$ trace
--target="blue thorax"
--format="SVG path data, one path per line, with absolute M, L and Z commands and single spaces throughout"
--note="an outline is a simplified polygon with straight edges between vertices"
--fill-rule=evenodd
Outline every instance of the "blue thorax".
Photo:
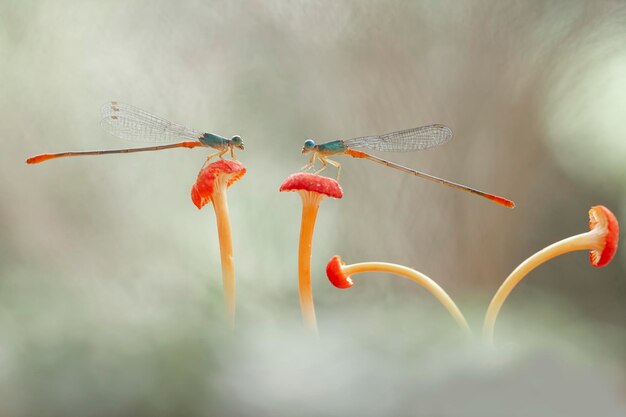
M 317 146 L 319 153 L 324 154 L 334 154 L 343 152 L 347 149 L 342 140 L 334 140 L 336 141 L 331 141 Z
M 204 133 L 202 137 L 198 140 L 203 144 L 217 149 L 222 149 L 228 146 L 230 140 L 224 137 L 215 134 L 209 133 Z

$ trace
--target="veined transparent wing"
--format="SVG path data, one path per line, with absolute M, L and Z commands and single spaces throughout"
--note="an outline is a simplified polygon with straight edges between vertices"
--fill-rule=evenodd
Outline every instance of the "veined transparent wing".
M 425 126 L 399 131 L 377 136 L 370 136 L 355 138 L 342 141 L 349 148 L 366 148 L 383 151 L 393 151 L 398 152 L 422 150 L 441 145 L 447 143 L 452 137 L 452 130 L 444 125 L 437 124 Z
M 102 128 L 109 133 L 120 138 L 134 140 L 152 142 L 158 143 L 171 142 L 182 140 L 198 140 L 202 135 L 202 133 L 174 123 L 155 115 L 130 105 L 116 102 L 110 102 L 103 106 L 101 124 Z

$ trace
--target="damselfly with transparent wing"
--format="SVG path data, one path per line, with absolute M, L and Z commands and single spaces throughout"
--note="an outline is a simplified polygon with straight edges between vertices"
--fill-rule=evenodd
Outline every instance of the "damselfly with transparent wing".
M 182 142 L 147 147 L 123 149 L 88 151 L 55 153 L 38 155 L 27 159 L 26 163 L 33 164 L 57 158 L 75 156 L 98 155 L 142 152 L 178 148 L 210 147 L 216 149 L 216 153 L 209 155 L 208 160 L 215 156 L 221 157 L 228 151 L 234 159 L 234 148 L 244 149 L 243 141 L 236 135 L 230 139 L 211 133 L 203 133 L 171 122 L 163 118 L 133 106 L 117 102 L 111 102 L 103 107 L 101 125 L 105 131 L 120 138 L 125 139 L 147 141 L 154 143 L 163 143 L 182 140 Z
M 357 158 L 367 159 L 398 170 L 483 197 L 509 208 L 516 206 L 513 201 L 460 184 L 443 179 L 408 168 L 358 150 L 358 148 L 365 148 L 382 151 L 404 152 L 422 150 L 438 146 L 447 143 L 452 137 L 452 129 L 440 124 L 434 124 L 380 135 L 368 136 L 344 140 L 336 140 L 317 145 L 311 138 L 306 140 L 302 149 L 302 153 L 312 153 L 308 163 L 301 169 L 308 170 L 314 167 L 317 158 L 323 165 L 316 173 L 320 173 L 330 164 L 337 168 L 337 179 L 340 179 L 341 165 L 336 161 L 329 159 L 329 156 L 345 154 Z

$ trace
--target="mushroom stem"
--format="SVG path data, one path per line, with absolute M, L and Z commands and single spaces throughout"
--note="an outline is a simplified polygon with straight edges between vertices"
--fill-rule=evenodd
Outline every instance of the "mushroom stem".
M 299 241 L 298 271 L 299 283 L 299 294 L 301 311 L 306 326 L 317 335 L 318 333 L 316 318 L 313 299 L 311 283 L 311 267 L 312 241 L 316 218 L 318 211 L 320 202 L 323 197 L 320 194 L 307 191 L 301 191 L 303 204 L 300 236 Z
M 235 274 L 233 255 L 233 249 L 230 222 L 226 192 L 231 185 L 245 175 L 246 171 L 245 166 L 240 162 L 221 159 L 203 167 L 200 171 L 191 191 L 191 198 L 195 206 L 200 209 L 211 201 L 214 208 L 217 224 L 221 261 L 224 297 L 224 303 L 226 319 L 230 326 L 234 326 L 236 303 Z
M 213 195 L 212 200 L 217 222 L 218 235 L 220 247 L 220 251 L 225 307 L 227 320 L 230 325 L 234 326 L 235 319 L 236 303 L 235 271 L 233 257 L 233 249 L 229 213 L 226 192 L 226 185 L 220 187 L 216 187 L 216 191 Z
M 327 197 L 341 199 L 343 195 L 341 187 L 336 180 L 314 174 L 301 172 L 290 175 L 279 187 L 279 192 L 290 192 L 297 191 L 303 203 L 298 256 L 298 275 L 300 306 L 305 325 L 316 335 L 318 335 L 317 325 L 313 300 L 311 284 L 311 262 L 312 240 L 316 218 L 321 201 Z
M 434 281 L 423 273 L 407 267 L 391 263 L 377 262 L 365 262 L 342 266 L 342 271 L 347 277 L 355 274 L 369 272 L 383 272 L 390 273 L 410 279 L 423 287 L 435 297 L 447 310 L 460 327 L 469 334 L 471 334 L 470 328 L 465 318 L 457 306 L 445 291 Z
M 599 242 L 602 232 L 598 229 L 593 229 L 588 232 L 577 235 L 564 239 L 549 246 L 541 250 L 530 257 L 520 264 L 506 279 L 499 288 L 491 301 L 486 314 L 483 329 L 483 337 L 486 342 L 492 344 L 494 337 L 494 329 L 496 320 L 499 312 L 504 302 L 513 289 L 527 274 L 540 265 L 549 260 L 560 255 L 570 252 L 582 250 L 598 250 Z

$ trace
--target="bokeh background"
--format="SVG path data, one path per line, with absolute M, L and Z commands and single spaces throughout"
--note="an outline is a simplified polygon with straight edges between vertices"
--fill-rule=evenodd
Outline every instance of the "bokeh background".
M 0 6 L 0 137 L 0 411 L 3 416 L 64 415 L 420 415 L 437 416 L 624 415 L 626 408 L 626 252 L 621 248 L 612 264 L 598 271 L 589 265 L 587 253 L 568 254 L 537 269 L 516 289 L 504 307 L 496 331 L 496 349 L 463 338 L 437 302 L 413 283 L 382 275 L 360 276 L 351 291 L 336 291 L 325 278 L 324 266 L 337 253 L 348 262 L 387 261 L 413 267 L 437 280 L 457 302 L 478 335 L 488 302 L 501 282 L 517 264 L 544 245 L 587 230 L 587 209 L 599 203 L 611 208 L 622 223 L 626 220 L 626 4 L 622 1 L 271 1 L 1 1 Z M 109 100 L 124 101 L 198 130 L 243 137 L 247 149 L 239 154 L 249 173 L 229 191 L 238 285 L 238 323 L 234 335 L 223 328 L 220 263 L 212 207 L 196 210 L 188 194 L 207 153 L 201 149 L 58 160 L 27 167 L 25 158 L 37 153 L 142 146 L 109 136 L 99 128 L 100 108 Z M 313 243 L 313 283 L 321 337 L 317 341 L 303 330 L 298 304 L 296 271 L 300 208 L 298 195 L 277 193 L 280 182 L 307 162 L 300 152 L 303 139 L 327 140 L 387 132 L 432 123 L 444 123 L 454 129 L 455 139 L 445 146 L 420 153 L 381 155 L 399 163 L 510 198 L 518 204 L 514 210 L 364 161 L 342 158 L 344 199 L 323 201 Z

